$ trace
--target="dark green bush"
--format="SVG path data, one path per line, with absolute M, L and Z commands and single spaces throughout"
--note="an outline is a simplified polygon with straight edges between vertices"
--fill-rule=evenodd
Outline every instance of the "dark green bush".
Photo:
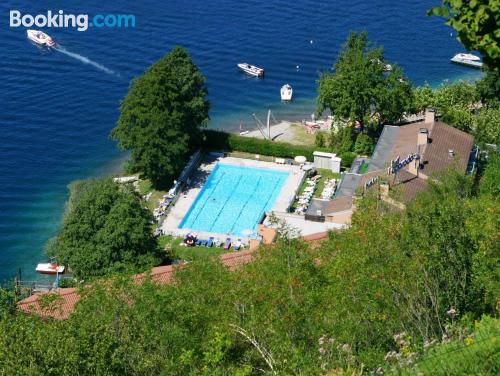
M 342 167 L 349 168 L 352 164 L 356 157 L 356 154 L 352 152 L 344 152 L 337 155 L 342 159 L 341 163 Z
M 247 153 L 267 155 L 275 157 L 286 158 L 293 158 L 299 155 L 305 156 L 309 161 L 313 161 L 313 152 L 320 149 L 313 146 L 305 146 L 297 145 L 281 142 L 276 142 L 233 134 L 219 131 L 209 130 L 204 130 L 205 138 L 204 147 L 209 150 L 234 151 L 247 152 Z

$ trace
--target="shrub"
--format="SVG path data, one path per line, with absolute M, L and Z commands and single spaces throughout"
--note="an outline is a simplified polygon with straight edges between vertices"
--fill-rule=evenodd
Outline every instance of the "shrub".
M 313 155 L 314 151 L 323 151 L 330 152 L 331 150 L 314 146 L 297 145 L 281 142 L 276 142 L 233 134 L 220 131 L 210 130 L 204 130 L 204 148 L 207 150 L 216 150 L 232 152 L 237 151 L 283 158 L 293 158 L 299 155 L 305 156 L 308 161 L 314 161 Z M 355 157 L 354 153 L 346 152 L 338 156 L 342 158 L 342 167 L 349 167 L 352 163 Z
M 316 132 L 315 139 L 315 145 L 318 147 L 324 147 L 325 145 L 325 138 L 323 133 L 321 132 Z
M 247 152 L 247 153 L 267 155 L 275 157 L 288 158 L 293 158 L 299 155 L 305 156 L 309 161 L 313 161 L 313 152 L 319 149 L 315 147 L 295 145 L 282 142 L 276 142 L 237 135 L 219 131 L 209 130 L 204 130 L 205 140 L 204 145 L 206 149 L 211 150 L 234 151 Z
M 364 155 L 371 155 L 371 154 L 373 150 L 373 140 L 367 135 L 363 133 L 360 133 L 357 137 L 354 149 L 356 153 Z
M 339 156 L 342 160 L 341 163 L 342 167 L 343 167 L 347 168 L 351 166 L 356 157 L 356 154 L 351 152 L 342 152 L 344 153 L 340 153 Z

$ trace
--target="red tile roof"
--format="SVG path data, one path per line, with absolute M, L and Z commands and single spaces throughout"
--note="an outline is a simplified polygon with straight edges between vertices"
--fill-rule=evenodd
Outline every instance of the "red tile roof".
M 60 320 L 68 318 L 74 306 L 80 299 L 80 295 L 76 288 L 60 288 L 47 293 L 39 293 L 31 296 L 17 303 L 17 309 L 26 313 L 33 313 L 43 318 L 52 318 Z M 52 296 L 54 299 L 52 303 L 50 303 Z
M 399 127 L 386 161 L 386 166 L 389 167 L 390 161 L 398 158 L 403 158 L 410 154 L 418 152 L 417 140 L 420 129 L 425 128 L 429 130 L 429 142 L 420 150 L 421 158 L 420 162 L 423 166 L 419 177 L 409 172 L 408 166 L 398 172 L 396 182 L 390 184 L 393 186 L 401 186 L 403 194 L 402 198 L 404 202 L 409 202 L 418 192 L 423 190 L 427 187 L 428 183 L 426 179 L 429 175 L 444 170 L 455 163 L 460 170 L 465 172 L 474 141 L 472 135 L 439 121 L 431 124 L 422 121 Z M 376 171 L 376 172 L 364 174 L 358 182 L 358 187 L 363 187 L 365 182 L 375 175 L 386 175 L 386 171 Z M 453 150 L 453 156 L 450 156 L 449 150 Z
M 80 299 L 80 294 L 77 288 L 59 288 L 47 293 L 41 293 L 35 294 L 17 303 L 17 309 L 23 312 L 37 315 L 43 318 L 51 318 L 60 320 L 68 318 L 75 305 Z M 152 268 L 150 272 L 134 275 L 133 279 L 138 282 L 149 276 L 155 282 L 162 284 L 170 283 L 176 269 L 186 267 L 187 264 L 175 266 L 171 265 L 156 267 Z M 229 270 L 233 270 L 240 266 L 252 261 L 252 256 L 253 250 L 247 250 L 245 251 L 233 252 L 220 255 L 221 263 L 226 266 Z
M 328 232 L 319 232 L 321 233 L 316 233 L 304 236 L 303 237 L 304 240 L 307 241 L 315 241 L 322 240 L 328 238 Z

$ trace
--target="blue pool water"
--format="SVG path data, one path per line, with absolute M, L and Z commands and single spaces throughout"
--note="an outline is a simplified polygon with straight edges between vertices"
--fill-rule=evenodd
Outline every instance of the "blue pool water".
M 319 72 L 330 69 L 349 30 L 367 30 L 371 41 L 384 46 L 387 60 L 399 63 L 413 83 L 437 85 L 444 80 L 477 78 L 481 72 L 448 62 L 454 54 L 463 50 L 454 33 L 440 18 L 426 16 L 427 9 L 439 4 L 438 0 L 397 1 L 387 0 L 274 1 L 256 0 L 170 0 L 166 1 L 148 0 L 75 0 L 55 1 L 2 0 L 0 4 L 0 33 L 2 64 L 0 71 L 0 228 L 0 282 L 15 275 L 17 268 L 22 268 L 25 279 L 36 278 L 34 271 L 36 263 L 44 259 L 43 248 L 48 239 L 56 234 L 67 197 L 67 186 L 71 181 L 114 172 L 127 155 L 119 152 L 108 136 L 117 119 L 119 102 L 127 92 L 129 81 L 178 44 L 185 46 L 206 78 L 211 106 L 209 127 L 237 131 L 241 122 L 247 127 L 254 126 L 253 113 L 264 119 L 270 107 L 278 120 L 308 118 L 315 108 L 316 82 Z M 27 40 L 25 28 L 9 28 L 9 10 L 16 9 L 25 14 L 38 14 L 61 9 L 66 13 L 107 14 L 135 14 L 137 27 L 125 29 L 91 28 L 84 32 L 62 28 L 45 29 L 67 52 L 36 47 Z M 266 68 L 266 77 L 260 81 L 239 72 L 235 64 L 244 61 Z M 286 82 L 294 88 L 294 101 L 288 104 L 280 102 L 279 89 Z
M 271 210 L 281 189 L 289 174 L 286 172 L 221 164 L 217 164 L 185 216 L 181 222 L 179 228 L 197 231 L 210 232 L 222 234 L 231 233 L 232 235 L 243 236 L 248 235 L 247 230 L 255 231 L 256 226 L 265 211 Z

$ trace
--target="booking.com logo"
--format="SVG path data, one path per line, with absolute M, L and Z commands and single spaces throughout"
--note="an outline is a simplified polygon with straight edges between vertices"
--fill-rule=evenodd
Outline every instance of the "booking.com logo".
M 34 26 L 41 27 L 68 28 L 70 27 L 75 28 L 79 31 L 86 31 L 89 27 L 104 28 L 122 28 L 135 27 L 136 22 L 135 15 L 117 14 L 97 14 L 90 18 L 88 14 L 65 14 L 63 10 L 54 13 L 48 9 L 47 14 L 39 14 L 34 16 L 30 14 L 23 14 L 18 10 L 10 10 L 10 27 L 30 27 Z

